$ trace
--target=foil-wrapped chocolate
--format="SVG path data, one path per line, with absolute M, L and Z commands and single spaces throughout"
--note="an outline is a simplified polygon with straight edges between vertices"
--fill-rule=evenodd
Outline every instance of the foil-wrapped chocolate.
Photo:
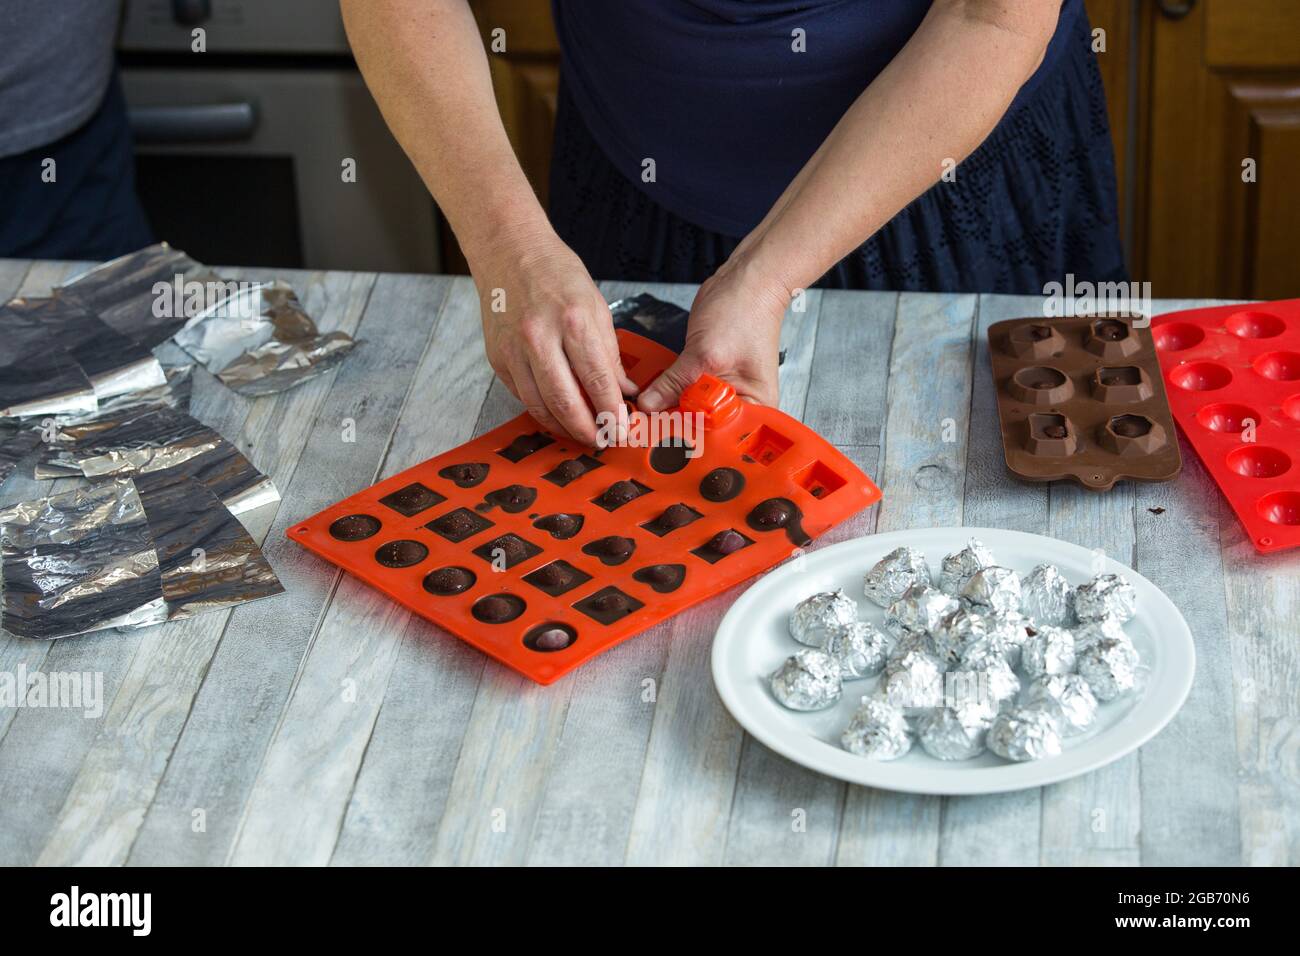
M 904 715 L 900 709 L 879 698 L 864 697 L 841 736 L 841 743 L 844 749 L 861 756 L 881 760 L 893 760 L 907 753 L 912 744 L 912 735 Z
M 966 548 L 948 555 L 942 561 L 939 588 L 954 597 L 960 594 L 971 576 L 984 568 L 994 566 L 996 562 L 991 552 L 978 539 L 970 538 Z
M 1079 675 L 1086 681 L 1097 699 L 1104 702 L 1112 700 L 1133 689 L 1137 684 L 1138 653 L 1130 641 L 1126 638 L 1122 640 L 1104 639 L 1087 647 L 1079 655 L 1077 664 Z
M 908 547 L 900 547 L 891 552 L 874 565 L 867 573 L 864 580 L 864 594 L 877 605 L 886 608 L 903 596 L 908 589 L 917 585 L 926 586 L 931 584 L 931 576 L 925 557 L 919 550 Z
M 1059 728 L 1064 735 L 1078 734 L 1088 729 L 1096 718 L 1098 703 L 1086 680 L 1078 674 L 1046 675 L 1035 680 L 1026 690 L 1023 703 L 1028 707 L 1044 710 L 1056 718 Z
M 174 341 L 231 389 L 250 397 L 270 394 L 294 387 L 337 365 L 357 343 L 343 331 L 321 334 L 287 283 L 276 282 L 249 287 L 216 303 L 192 318 L 174 337 Z
M 1069 628 L 1075 621 L 1074 608 L 1074 589 L 1054 565 L 1040 563 L 1021 581 L 1021 612 L 1036 624 Z
M 1021 605 L 1021 583 L 1019 575 L 1015 571 L 1003 567 L 991 566 L 979 570 L 970 576 L 960 593 L 962 603 L 966 606 L 999 614 L 1018 613 Z
M 989 616 L 974 609 L 959 607 L 941 619 L 931 633 L 934 649 L 937 656 L 949 666 L 954 666 L 960 662 L 968 649 L 986 640 L 989 633 Z
M 1029 626 L 1026 619 L 1020 613 L 1007 614 L 986 614 L 988 633 L 983 645 L 986 649 L 998 653 L 1014 671 L 1022 666 L 1022 656 L 1024 644 L 1029 638 Z
M 965 718 L 962 712 L 949 707 L 939 707 L 920 717 L 917 724 L 917 736 L 924 750 L 937 759 L 951 761 L 972 759 L 984 751 L 987 732 L 992 721 L 971 721 Z
M 892 705 L 901 709 L 907 716 L 916 716 L 928 709 L 942 705 L 944 694 L 944 668 L 934 655 L 923 649 L 915 648 L 900 655 L 894 656 L 887 661 L 882 679 L 877 688 L 878 694 Z
M 1101 574 L 1079 587 L 1075 595 L 1075 611 L 1079 621 L 1089 621 L 1109 617 L 1123 624 L 1133 617 L 1136 605 L 1136 593 L 1130 582 L 1120 574 Z
M 1049 626 L 1035 627 L 1023 646 L 1022 667 L 1029 677 L 1036 678 L 1047 675 L 1072 673 L 1075 669 L 1076 657 L 1073 633 L 1065 629 Z
M 1099 619 L 1083 622 L 1072 629 L 1075 641 L 1076 656 L 1087 648 L 1103 640 L 1124 641 L 1128 639 L 1123 627 L 1114 617 L 1104 617 Z
M 167 615 L 159 564 L 147 518 L 135 485 L 130 480 L 104 481 L 85 488 L 0 509 L 1 626 L 12 634 L 44 641 L 108 628 L 144 626 L 164 621 Z
M 770 677 L 770 686 L 773 694 L 779 702 L 791 710 L 804 711 L 820 710 L 832 706 L 840 699 L 842 689 L 840 668 L 835 659 L 824 651 L 806 647 L 787 659 Z
M 956 600 L 943 592 L 928 585 L 921 584 L 912 586 L 898 599 L 889 606 L 885 618 L 885 628 L 893 635 L 900 638 L 917 633 L 932 633 L 943 619 L 958 608 Z
M 840 667 L 843 680 L 854 680 L 878 675 L 884 667 L 889 653 L 889 644 L 885 635 L 870 622 L 856 621 L 848 627 L 828 632 L 823 649 L 835 658 Z
M 956 669 L 947 675 L 947 695 L 951 705 L 959 703 L 999 709 L 1005 704 L 1015 699 L 1021 688 L 1020 679 L 1002 657 L 995 653 L 984 653 L 982 645 L 979 650 L 969 655 Z
M 1062 750 L 1062 739 L 1056 719 L 1044 710 L 1027 707 L 1001 713 L 995 718 L 987 734 L 986 742 L 988 749 L 1005 759 L 1020 762 L 1040 759 L 1060 754 Z
M 858 609 L 855 601 L 839 589 L 814 594 L 797 604 L 789 619 L 788 625 L 791 635 L 796 641 L 809 646 L 819 648 L 825 644 L 827 636 L 831 633 L 849 628 L 858 621 Z

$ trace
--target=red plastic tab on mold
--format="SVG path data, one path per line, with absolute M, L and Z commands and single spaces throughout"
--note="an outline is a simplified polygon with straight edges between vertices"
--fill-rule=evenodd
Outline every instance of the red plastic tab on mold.
M 880 491 L 847 457 L 803 425 L 778 410 L 741 401 L 730 384 L 705 376 L 684 391 L 681 411 L 704 413 L 704 434 L 681 432 L 697 446 L 694 458 L 674 448 L 618 447 L 597 451 L 548 435 L 525 413 L 493 431 L 360 492 L 289 529 L 288 537 L 377 588 L 408 608 L 539 683 L 548 684 L 602 651 L 776 564 L 837 523 L 879 500 Z M 642 389 L 676 359 L 672 352 L 622 329 L 618 333 L 625 369 Z
M 1300 299 L 1277 302 L 1227 306 L 1165 314 L 1153 320 L 1152 329 L 1176 421 L 1233 508 L 1257 551 L 1268 553 L 1300 546 Z

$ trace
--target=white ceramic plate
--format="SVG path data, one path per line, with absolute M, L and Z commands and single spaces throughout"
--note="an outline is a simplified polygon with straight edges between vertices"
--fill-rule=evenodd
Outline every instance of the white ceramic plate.
M 1085 548 L 1043 536 L 997 529 L 949 527 L 885 533 L 840 543 L 808 554 L 762 577 L 735 602 L 720 624 L 712 649 L 712 673 L 719 695 L 734 718 L 761 743 L 798 764 L 845 781 L 889 790 L 933 794 L 982 794 L 1042 786 L 1086 773 L 1132 752 L 1161 730 L 1176 714 L 1190 690 L 1195 668 L 1195 650 L 1188 625 L 1174 604 L 1150 581 L 1116 561 L 1104 558 L 1106 572 L 1124 573 L 1137 592 L 1137 614 L 1125 626 L 1147 671 L 1138 691 L 1101 706 L 1095 726 L 1083 735 L 1066 738 L 1062 755 L 1028 763 L 1009 763 L 989 753 L 968 761 L 950 762 L 932 758 L 918 746 L 896 761 L 878 761 L 854 755 L 839 747 L 839 736 L 862 696 L 875 687 L 876 679 L 847 682 L 841 702 L 825 711 L 798 714 L 779 705 L 769 692 L 768 675 L 801 646 L 790 637 L 786 620 L 797 602 L 816 592 L 840 588 L 857 600 L 862 617 L 881 626 L 885 612 L 862 595 L 863 574 L 888 552 L 904 544 L 923 550 L 936 576 L 942 556 L 962 548 L 970 537 L 977 537 L 989 547 L 999 563 L 1024 574 L 1040 563 L 1054 563 L 1073 585 L 1083 583 L 1094 575 L 1094 554 Z

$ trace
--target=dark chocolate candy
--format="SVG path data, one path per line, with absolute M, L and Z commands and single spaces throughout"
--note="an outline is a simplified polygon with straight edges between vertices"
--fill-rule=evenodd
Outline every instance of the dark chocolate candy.
M 681 564 L 656 564 L 639 569 L 632 574 L 634 580 L 648 585 L 658 593 L 668 593 L 677 589 L 683 583 L 687 568 Z
M 380 503 L 408 517 L 416 514 L 446 500 L 445 496 L 430 489 L 417 481 L 379 498 Z
M 551 470 L 543 475 L 543 479 L 562 487 L 581 477 L 590 471 L 604 467 L 604 463 L 589 455 L 584 455 L 562 461 Z
M 467 508 L 458 508 L 427 523 L 425 527 L 453 543 L 458 543 L 492 526 L 494 522 Z
M 692 449 L 687 445 L 678 443 L 655 446 L 650 452 L 649 461 L 651 468 L 660 473 L 667 474 L 672 474 L 683 470 L 689 462 Z
M 635 542 L 630 538 L 614 535 L 601 538 L 589 543 L 582 548 L 583 552 L 599 559 L 604 565 L 611 566 L 622 564 L 630 558 L 635 549 Z
M 618 481 L 611 485 L 599 496 L 593 502 L 598 506 L 608 511 L 614 511 L 636 498 L 649 492 L 652 489 L 634 480 L 626 479 Z
M 423 583 L 424 589 L 430 593 L 441 596 L 447 596 L 462 593 L 472 587 L 476 582 L 476 575 L 468 569 L 460 566 L 449 566 L 436 569 L 425 576 Z
M 577 638 L 576 631 L 569 625 L 557 622 L 547 622 L 536 626 L 528 631 L 523 640 L 524 644 L 531 649 L 541 652 L 553 652 L 565 649 L 573 644 Z
M 451 481 L 459 487 L 468 488 L 476 486 L 484 481 L 489 471 L 490 466 L 485 463 L 464 463 L 446 466 L 438 472 L 440 477 Z
M 560 540 L 566 540 L 575 536 L 581 529 L 584 523 L 584 518 L 581 514 L 558 513 L 543 516 L 534 521 L 534 527 L 547 532 L 554 538 Z
M 507 593 L 499 593 L 482 597 L 471 607 L 471 612 L 475 618 L 485 623 L 494 624 L 506 623 L 520 616 L 525 609 L 526 605 L 523 599 L 515 595 Z
M 1117 341 L 1122 339 L 1128 334 L 1128 329 L 1125 324 L 1116 320 L 1106 320 L 1097 323 L 1094 328 L 1096 337 L 1109 341 Z
M 657 536 L 661 537 L 698 519 L 703 516 L 699 512 L 682 503 L 678 503 L 670 506 L 653 520 L 642 525 L 644 529 Z
M 1061 424 L 1046 425 L 1043 429 L 1043 435 L 1048 438 L 1057 439 L 1061 439 L 1066 438 L 1068 434 L 1068 430 L 1066 426 Z
M 574 608 L 602 624 L 610 624 L 643 607 L 643 603 L 613 586 L 608 586 L 574 604 Z
M 486 542 L 473 550 L 474 554 L 499 567 L 498 562 L 503 562 L 506 570 L 541 553 L 541 548 L 512 533 L 506 533 Z
M 496 506 L 508 513 L 518 513 L 526 510 L 535 500 L 537 496 L 537 489 L 518 484 L 512 484 L 487 493 L 482 504 L 476 506 L 476 511 L 489 511 Z
M 1050 328 L 1043 326 L 1032 326 L 1029 333 L 1031 338 L 1035 340 L 1044 340 L 1050 338 L 1052 333 Z
M 363 540 L 373 536 L 380 530 L 381 522 L 372 516 L 363 514 L 352 514 L 340 518 L 329 525 L 329 532 L 332 537 L 345 542 L 353 542 Z
M 375 560 L 382 565 L 391 568 L 402 568 L 414 565 L 425 559 L 429 553 L 426 545 L 413 540 L 404 539 L 388 542 L 378 548 L 375 553 Z
M 1118 436 L 1136 438 L 1148 434 L 1151 429 L 1151 423 L 1146 419 L 1138 416 L 1126 415 L 1111 419 L 1111 428 Z
M 785 498 L 777 497 L 763 501 L 753 508 L 746 519 L 750 527 L 761 532 L 784 529 L 791 543 L 802 546 L 808 543 L 812 540 L 802 529 L 802 512 L 794 502 Z
M 710 563 L 715 563 L 725 557 L 753 543 L 751 539 L 733 529 L 727 529 L 716 534 L 702 546 L 691 550 L 693 554 Z
M 712 470 L 701 480 L 699 490 L 702 497 L 711 502 L 723 502 L 731 500 L 740 494 L 745 484 L 744 476 L 736 469 L 723 467 Z
M 523 580 L 533 586 L 552 596 L 558 596 L 589 580 L 591 576 L 561 559 L 551 562 L 523 576 Z
M 541 449 L 555 443 L 553 438 L 541 432 L 525 434 L 518 436 L 506 447 L 495 452 L 500 456 L 512 462 L 518 462 Z

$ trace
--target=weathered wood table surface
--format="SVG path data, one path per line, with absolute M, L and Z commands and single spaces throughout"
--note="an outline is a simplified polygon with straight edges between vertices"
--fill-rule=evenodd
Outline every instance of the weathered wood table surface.
M 235 278 L 287 277 L 324 329 L 345 329 L 365 342 L 338 370 L 291 392 L 248 402 L 198 372 L 193 410 L 273 477 L 284 499 L 258 532 L 288 594 L 233 610 L 130 633 L 107 632 L 44 644 L 0 635 L 0 672 L 101 672 L 105 712 L 95 720 L 71 709 L 0 708 L 0 864 L 774 863 L 779 864 L 1300 864 L 1300 553 L 1257 556 L 1189 448 L 1179 480 L 1091 494 L 1069 484 L 1021 485 L 1005 473 L 983 332 L 994 320 L 1040 312 L 1040 300 L 995 296 L 818 292 L 785 325 L 781 407 L 836 443 L 881 485 L 884 501 L 815 545 L 882 530 L 962 524 L 1020 529 L 1104 549 L 1162 586 L 1190 622 L 1199 655 L 1195 686 L 1177 719 L 1141 750 L 1104 769 L 1053 787 L 997 796 L 952 798 L 901 795 L 848 785 L 803 771 L 748 738 L 719 703 L 707 665 L 714 628 L 739 588 L 627 642 L 549 688 L 535 686 L 286 541 L 284 528 L 325 506 L 503 422 L 519 408 L 493 377 L 481 351 L 477 299 L 468 278 L 223 269 Z M 0 295 L 42 294 L 76 268 L 66 263 L 0 261 Z M 4 490 L 4 502 L 40 496 L 59 486 L 15 477 Z M 655 295 L 689 305 L 692 286 L 649 287 Z M 609 298 L 645 290 L 622 283 L 604 284 Z M 1157 312 L 1199 304 L 1159 302 Z

